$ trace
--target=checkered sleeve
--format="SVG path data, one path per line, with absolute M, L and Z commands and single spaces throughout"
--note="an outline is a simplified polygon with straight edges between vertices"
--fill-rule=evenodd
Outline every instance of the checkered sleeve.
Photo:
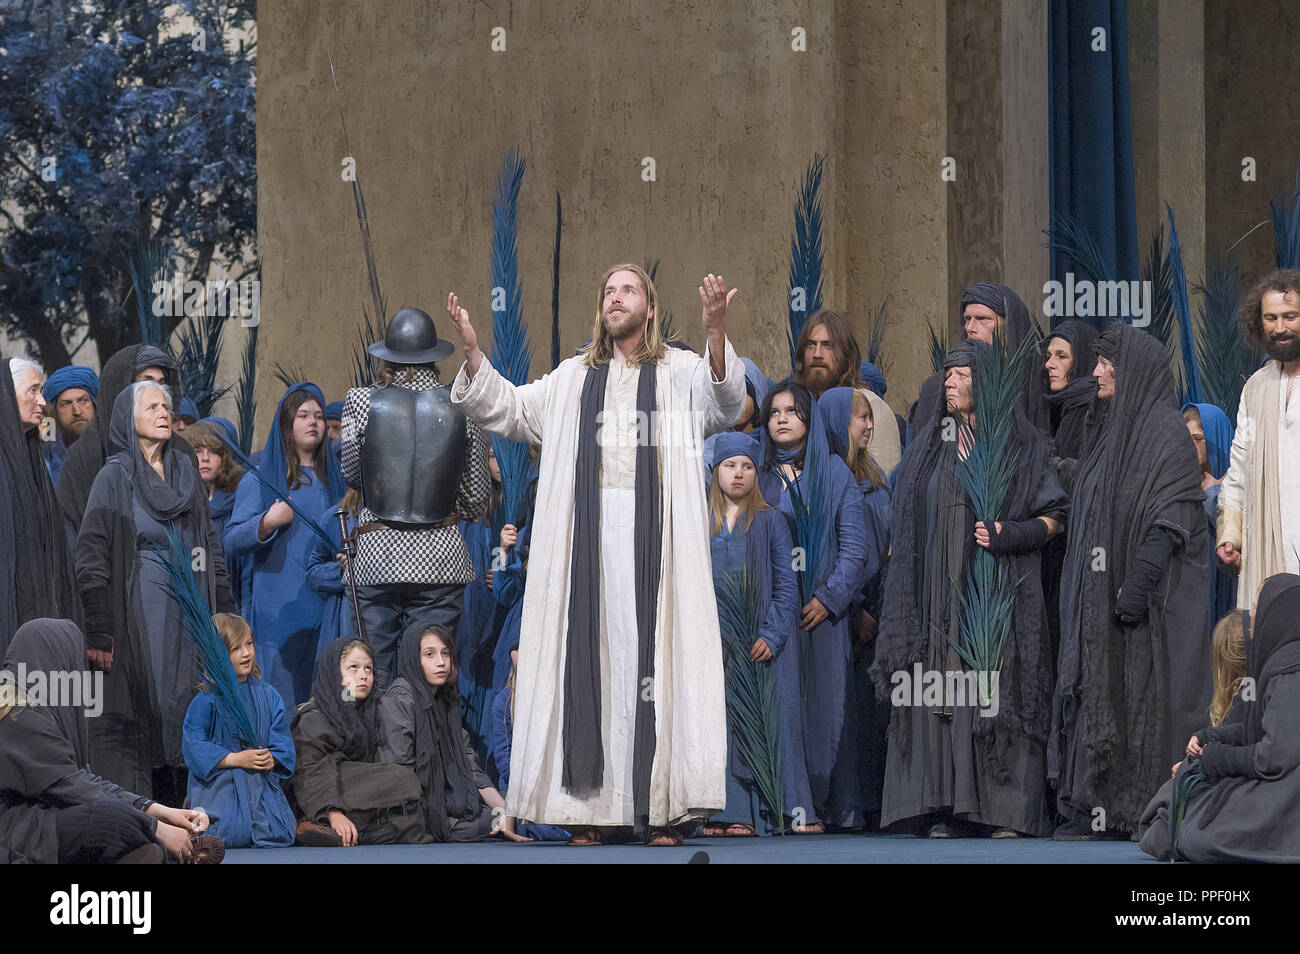
M 350 388 L 347 394 L 341 424 L 341 472 L 348 485 L 355 489 L 361 489 L 361 450 L 367 428 L 370 399 L 369 388 Z
M 488 466 L 488 443 L 486 434 L 473 420 L 466 417 L 467 460 L 463 470 L 456 503 L 456 511 L 462 518 L 473 520 L 485 513 L 490 498 L 491 478 Z

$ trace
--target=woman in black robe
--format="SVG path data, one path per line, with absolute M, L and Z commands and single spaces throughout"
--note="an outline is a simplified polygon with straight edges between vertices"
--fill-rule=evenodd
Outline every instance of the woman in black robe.
M 1191 734 L 1199 728 L 1211 696 L 1209 600 L 1211 542 L 1202 509 L 1204 497 L 1196 452 L 1176 402 L 1174 382 L 1165 345 L 1150 335 L 1117 320 L 1096 342 L 1099 427 L 1094 443 L 1077 471 L 1061 585 L 1058 681 L 1053 706 L 1049 772 L 1057 791 L 1057 808 L 1066 819 L 1054 836 L 1064 841 L 1130 834 Z
M 979 535 L 969 499 L 957 471 L 959 452 L 952 419 L 936 413 L 909 444 L 900 467 L 893 503 L 892 549 L 872 675 L 880 698 L 892 698 L 881 827 L 909 819 L 924 821 L 931 837 L 946 838 L 973 822 L 972 832 L 1002 837 L 1048 834 L 1045 751 L 1053 676 L 1039 566 L 1039 550 L 1065 519 L 1067 499 L 1048 464 L 1048 439 L 1016 412 L 1011 436 L 1018 454 L 1013 480 L 993 540 Z M 998 556 L 1014 586 L 1011 629 L 1005 644 L 995 690 L 996 711 L 970 698 L 915 705 L 914 682 L 922 674 L 972 674 L 952 645 L 961 643 L 959 587 L 965 587 L 965 572 L 982 544 Z M 966 341 L 949 353 L 945 368 L 971 368 L 987 345 Z M 973 388 L 979 388 L 979 371 L 975 368 Z
M 105 710 L 91 728 L 91 762 L 97 772 L 125 788 L 178 804 L 185 798 L 186 776 L 181 746 L 184 715 L 196 691 L 192 651 L 183 638 L 181 608 L 171 592 L 165 567 L 147 550 L 168 548 L 167 530 L 179 530 L 198 584 L 211 612 L 233 612 L 222 547 L 210 521 L 206 491 L 191 458 L 192 450 L 169 431 L 170 399 L 161 386 L 148 381 L 131 385 L 116 398 L 109 427 L 113 453 L 94 480 L 77 542 L 76 565 L 86 621 L 86 642 L 92 660 L 105 669 Z
M 174 401 L 181 395 L 179 373 L 175 362 L 159 348 L 145 345 L 132 345 L 118 351 L 104 364 L 100 379 L 95 419 L 68 451 L 56 488 L 56 495 L 66 523 L 70 550 L 75 550 L 76 539 L 87 507 L 93 482 L 106 461 L 118 449 L 111 446 L 110 435 L 114 404 L 119 394 L 132 383 L 146 379 L 158 380 L 167 385 Z
M 1052 443 L 1051 464 L 1061 485 L 1068 493 L 1072 491 L 1079 459 L 1084 456 L 1095 430 L 1094 406 L 1097 392 L 1097 379 L 1092 375 L 1097 363 L 1094 348 L 1097 332 L 1092 326 L 1078 320 L 1066 320 L 1055 327 L 1046 345 L 1047 354 L 1043 370 L 1044 385 L 1042 399 L 1047 407 Z M 1059 535 L 1050 539 L 1042 554 L 1043 594 L 1047 605 L 1053 661 L 1059 652 L 1059 610 L 1060 578 L 1065 552 L 1066 536 Z
M 5 554 L 3 567 L 0 571 L 0 656 L 4 653 L 17 628 L 31 619 L 50 616 L 81 621 L 81 614 L 72 562 L 53 489 L 41 455 L 40 428 L 20 413 L 11 367 L 12 358 L 0 363 L 0 553 Z
M 27 696 L 18 680 L 19 673 L 85 673 L 83 638 L 76 625 L 67 620 L 37 619 L 22 625 L 2 660 L 6 677 L 0 684 L 0 863 L 161 863 L 166 849 L 173 857 L 185 859 L 191 854 L 191 835 L 208 827 L 202 812 L 170 808 L 126 790 L 98 776 L 89 769 L 85 706 L 58 704 L 68 700 Z
M 1177 835 L 1176 858 L 1201 863 L 1300 863 L 1300 686 L 1300 576 L 1280 573 L 1264 583 L 1256 605 L 1254 627 L 1247 647 L 1249 679 L 1253 681 L 1253 699 L 1238 695 L 1230 715 L 1238 716 L 1197 734 L 1202 743 L 1201 755 L 1179 766 L 1179 775 L 1198 770 L 1210 786 L 1191 795 Z M 1169 816 L 1178 778 L 1166 781 L 1143 815 L 1140 831 L 1142 849 L 1161 860 L 1169 860 L 1172 849 Z
M 343 637 L 327 645 L 317 661 L 311 698 L 299 708 L 291 723 L 297 762 L 292 786 L 300 816 L 297 844 L 312 847 L 429 843 L 419 781 L 410 767 L 384 761 L 384 732 L 380 713 L 386 675 L 375 667 L 373 653 L 365 641 Z M 364 694 L 357 686 L 365 684 Z

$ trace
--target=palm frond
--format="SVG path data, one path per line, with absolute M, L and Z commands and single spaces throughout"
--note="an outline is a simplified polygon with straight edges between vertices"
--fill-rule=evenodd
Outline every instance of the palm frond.
M 236 445 L 230 442 L 220 429 L 214 428 L 217 437 L 245 471 L 254 475 L 256 480 L 273 495 L 287 504 L 306 527 L 325 543 L 334 552 L 336 545 L 330 535 L 323 529 L 294 502 L 287 493 L 281 491 L 265 476 L 245 453 Z
M 300 366 L 291 364 L 286 366 L 277 361 L 272 369 L 273 374 L 282 385 L 287 388 L 296 383 L 308 380 L 305 370 Z
M 256 381 L 258 338 L 258 326 L 250 326 L 246 337 L 241 360 L 241 372 L 236 391 L 237 422 L 241 453 L 246 455 L 251 452 L 256 410 Z
M 1074 270 L 1080 273 L 1079 277 L 1096 282 L 1114 280 L 1115 276 L 1111 275 L 1098 245 L 1085 225 L 1070 213 L 1059 210 L 1052 218 L 1052 227 L 1044 233 L 1049 237 L 1044 246 L 1069 259 Z
M 1172 362 L 1175 354 L 1176 322 L 1174 311 L 1170 262 L 1164 248 L 1163 226 L 1158 226 L 1153 233 L 1148 255 L 1142 267 L 1142 280 L 1151 283 L 1151 310 L 1150 323 L 1146 330 L 1164 344 Z
M 167 327 L 163 316 L 153 314 L 153 287 L 156 282 L 165 280 L 166 250 L 160 239 L 142 241 L 132 254 L 127 256 L 128 267 L 131 277 L 142 344 L 150 345 L 169 352 Z
M 876 366 L 884 374 L 887 369 L 887 363 L 883 353 L 883 342 L 887 331 L 892 321 L 893 316 L 889 309 L 892 296 L 892 289 L 886 295 L 870 320 L 868 330 L 866 359 Z
M 948 349 L 948 331 L 946 322 L 942 324 L 939 330 L 935 329 L 934 325 L 927 322 L 927 328 L 932 374 L 941 374 Z
M 180 347 L 177 363 L 185 394 L 194 401 L 200 417 L 210 416 L 214 404 L 230 391 L 230 386 L 218 386 L 216 382 L 225 320 L 222 315 L 195 315 L 189 317 L 177 331 Z
M 796 364 L 795 348 L 807 318 L 821 308 L 823 288 L 822 210 L 820 192 L 826 155 L 817 153 L 807 167 L 795 204 L 795 222 L 791 244 L 789 270 L 788 321 L 787 333 L 792 372 Z M 802 292 L 803 309 L 795 309 L 796 291 Z
M 1278 268 L 1300 268 L 1300 172 L 1297 172 L 1294 186 L 1289 202 L 1285 194 L 1270 202 L 1275 244 L 1275 261 Z
M 1177 850 L 1178 839 L 1188 806 L 1193 797 L 1201 791 L 1209 787 L 1209 782 L 1198 768 L 1185 766 L 1174 781 L 1169 816 L 1170 842 L 1170 861 L 1174 862 L 1178 859 Z
M 491 278 L 494 291 L 493 333 L 490 357 L 494 368 L 516 386 L 527 383 L 531 362 L 531 348 L 522 306 L 522 290 L 518 267 L 518 202 L 527 162 L 516 148 L 512 147 L 503 159 L 493 205 L 493 235 L 491 265 Z M 508 440 L 494 435 L 492 441 L 501 473 L 502 486 L 501 515 L 503 522 L 512 519 L 519 510 L 528 482 L 528 447 L 526 443 Z M 498 293 L 503 297 L 503 308 L 495 308 Z
M 369 387 L 376 380 L 377 370 L 374 364 L 374 359 L 368 350 L 369 345 L 382 339 L 384 332 L 383 323 L 374 319 L 363 304 L 362 309 L 363 317 L 357 329 L 357 335 L 352 347 L 352 363 L 351 386 L 357 388 Z
M 978 357 L 973 372 L 977 385 L 974 390 L 976 429 L 963 420 L 958 421 L 959 437 L 968 450 L 966 458 L 958 457 L 957 471 L 977 520 L 989 524 L 1001 519 L 1020 459 L 1013 441 L 1015 413 L 1023 386 L 1026 366 L 1039 349 L 1038 334 L 1027 334 L 1013 354 L 1007 355 L 1005 337 L 996 332 L 993 346 Z M 953 646 L 972 670 L 989 674 L 1000 669 L 1003 649 L 1010 632 L 1015 591 L 1003 562 L 989 550 L 978 548 L 964 576 L 964 586 L 959 591 L 960 616 L 959 639 Z
M 761 592 L 757 575 L 747 566 L 736 574 L 724 574 L 717 592 L 720 628 L 723 636 L 727 720 L 741 759 L 752 775 L 761 798 L 768 808 L 781 833 L 785 832 L 783 729 L 779 691 L 773 662 L 756 662 L 750 659 L 750 650 L 759 637 L 767 596 Z
M 813 452 L 812 444 L 816 440 L 825 440 L 810 429 L 803 473 L 802 490 L 798 479 L 790 480 L 779 470 L 780 477 L 789 494 L 795 525 L 795 543 L 802 557 L 796 575 L 803 607 L 813 598 L 815 588 L 820 580 L 820 570 L 826 542 L 826 531 L 830 524 L 829 504 L 818 474 L 817 456 Z M 812 634 L 801 627 L 798 642 L 802 694 L 806 698 L 810 689 L 812 674 Z
M 167 585 L 181 612 L 181 631 L 193 645 L 195 652 L 195 664 L 199 677 L 209 687 L 221 708 L 233 724 L 240 741 L 246 747 L 252 748 L 262 744 L 255 731 L 252 718 L 230 661 L 230 653 L 212 619 L 212 613 L 193 575 L 191 553 L 177 528 L 168 527 L 166 547 L 157 546 L 146 552 L 146 556 L 161 564 L 167 573 Z
M 1198 363 L 1201 369 L 1205 400 L 1221 408 L 1231 421 L 1236 421 L 1240 395 L 1246 380 L 1259 364 L 1258 358 L 1246 344 L 1239 331 L 1235 315 L 1240 296 L 1238 263 L 1234 261 L 1212 265 L 1207 281 L 1194 289 L 1202 296 L 1198 307 L 1200 334 L 1197 340 Z
M 1195 346 L 1196 337 L 1188 294 L 1188 287 L 1172 208 L 1166 203 L 1166 208 L 1170 226 L 1169 263 L 1172 285 L 1172 297 L 1174 313 L 1178 321 L 1182 377 L 1180 403 L 1201 402 L 1204 398 Z

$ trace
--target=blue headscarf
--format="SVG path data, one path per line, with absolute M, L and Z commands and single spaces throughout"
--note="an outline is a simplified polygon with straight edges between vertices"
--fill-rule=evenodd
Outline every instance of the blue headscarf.
M 887 387 L 883 372 L 870 361 L 862 360 L 860 368 L 860 377 L 870 390 L 882 398 L 885 394 Z
M 801 389 L 810 396 L 810 412 L 804 446 L 798 450 L 785 450 L 778 447 L 771 437 L 766 419 L 763 427 L 757 432 L 762 450 L 759 468 L 759 484 L 767 501 L 773 506 L 778 506 L 781 492 L 784 485 L 778 468 L 780 464 L 790 463 L 802 470 L 801 479 L 806 481 L 810 457 L 814 462 L 813 469 L 823 490 L 822 499 L 828 501 L 829 519 L 833 522 L 838 501 L 830 501 L 830 472 L 832 457 L 826 438 L 826 429 L 818 401 L 791 376 L 771 387 L 765 399 L 765 404 L 778 391 Z M 803 492 L 806 499 L 810 493 L 805 488 Z
M 307 391 L 324 409 L 325 403 L 322 392 L 315 384 L 308 382 L 296 382 L 287 389 L 277 405 L 257 469 L 281 492 L 288 495 L 288 466 L 281 440 L 279 423 L 284 402 L 297 390 Z M 336 461 L 331 461 L 332 456 L 327 445 L 324 457 L 327 463 L 327 479 L 328 495 L 331 500 L 340 500 L 348 489 Z M 270 491 L 262 487 L 262 503 L 268 508 L 275 498 Z M 315 474 L 315 480 L 321 480 L 321 474 Z M 327 435 L 322 435 L 322 441 L 328 441 Z
M 180 418 L 187 418 L 193 421 L 197 421 L 199 417 L 198 411 L 196 406 L 190 398 L 182 396 L 179 401 L 179 409 L 176 416 Z
M 342 421 L 344 406 L 344 401 L 334 401 L 325 406 L 324 411 L 325 420 L 335 420 Z
M 1230 449 L 1235 434 L 1235 430 L 1225 412 L 1215 405 L 1207 403 L 1190 403 L 1181 408 L 1184 412 L 1190 407 L 1196 408 L 1200 416 L 1205 436 L 1210 469 L 1215 479 L 1220 479 L 1225 475 L 1230 463 Z
M 229 419 L 222 417 L 212 416 L 201 419 L 198 423 L 205 423 L 213 426 L 220 430 L 231 443 L 238 446 L 238 435 L 236 427 Z
M 848 449 L 848 427 L 851 416 L 853 387 L 837 387 L 826 390 L 816 402 L 819 406 L 830 451 L 843 459 L 847 459 Z
M 752 435 L 734 431 L 727 431 L 717 434 L 713 446 L 711 467 L 715 468 L 723 461 L 729 458 L 742 455 L 749 458 L 757 470 L 761 465 L 762 458 L 761 453 L 762 449 L 758 440 Z
M 761 406 L 772 383 L 751 358 L 740 358 L 745 370 L 746 384 L 754 399 L 756 410 Z
M 42 389 L 44 400 L 48 403 L 53 403 L 63 391 L 72 388 L 79 388 L 88 392 L 92 402 L 97 402 L 99 383 L 98 375 L 90 368 L 83 366 L 65 366 L 49 375 Z

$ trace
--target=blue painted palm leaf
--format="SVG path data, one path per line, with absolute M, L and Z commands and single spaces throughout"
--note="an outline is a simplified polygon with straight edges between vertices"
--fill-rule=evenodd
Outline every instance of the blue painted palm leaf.
M 258 337 L 258 326 L 249 327 L 241 359 L 241 372 L 236 391 L 236 405 L 240 452 L 245 455 L 251 452 L 256 410 L 256 380 Z
M 884 374 L 887 370 L 887 363 L 883 353 L 883 343 L 885 335 L 891 323 L 893 316 L 889 309 L 892 296 L 892 289 L 885 297 L 870 320 L 868 330 L 866 360 L 872 363 Z
M 1199 793 L 1209 787 L 1209 782 L 1197 766 L 1185 765 L 1174 781 L 1169 817 L 1170 841 L 1170 863 L 1178 860 L 1178 840 L 1190 801 Z
M 212 412 L 213 406 L 230 390 L 230 386 L 218 386 L 216 382 L 225 320 L 223 315 L 196 315 L 188 318 L 178 331 L 180 347 L 177 363 L 185 394 L 194 401 L 200 417 L 208 417 Z
M 1196 337 L 1189 300 L 1187 282 L 1172 208 L 1166 203 L 1167 213 L 1171 230 L 1168 255 L 1172 287 L 1173 310 L 1178 322 L 1180 350 L 1182 367 L 1180 404 L 1204 401 L 1204 394 L 1196 352 Z
M 750 649 L 759 637 L 766 604 L 766 594 L 761 593 L 757 575 L 747 567 L 736 574 L 725 574 L 717 593 L 720 630 L 723 638 L 727 720 L 742 762 L 751 773 L 761 798 L 768 808 L 781 834 L 785 833 L 784 819 L 783 728 L 774 661 L 756 662 L 750 659 Z
M 825 438 L 810 431 L 805 456 L 806 463 L 800 479 L 788 480 L 783 471 L 778 471 L 782 481 L 789 494 L 795 525 L 795 543 L 802 558 L 796 572 L 802 607 L 812 600 L 820 575 L 827 539 L 827 530 L 831 523 L 830 502 L 825 499 L 825 491 L 818 473 L 817 455 L 812 450 L 813 441 Z M 812 678 L 812 634 L 801 627 L 797 634 L 802 694 L 807 698 Z
M 1275 261 L 1278 268 L 1300 268 L 1300 173 L 1298 171 L 1290 199 L 1284 194 L 1276 200 L 1270 200 L 1275 244 Z
M 787 334 L 792 373 L 796 364 L 796 344 L 808 317 L 822 307 L 823 278 L 822 217 L 820 191 L 826 155 L 815 154 L 805 173 L 795 205 L 795 222 L 791 245 L 789 269 L 788 323 Z M 796 297 L 802 297 L 803 309 L 796 309 Z
M 1198 307 L 1201 335 L 1197 342 L 1198 363 L 1201 370 L 1205 400 L 1221 408 L 1232 422 L 1236 421 L 1240 395 L 1246 380 L 1259 366 L 1258 356 L 1246 344 L 1239 330 L 1235 314 L 1240 298 L 1238 265 L 1235 261 L 1213 266 L 1205 284 L 1196 287 L 1202 299 Z
M 165 281 L 166 251 L 161 241 L 154 239 L 140 243 L 133 254 L 127 256 L 128 266 L 131 277 L 142 344 L 154 346 L 170 353 L 168 342 L 168 330 L 165 316 L 155 315 L 153 309 L 153 289 L 155 282 Z
M 493 367 L 516 386 L 527 382 L 531 363 L 531 349 L 522 307 L 522 291 L 518 268 L 517 223 L 518 203 L 526 162 L 517 149 L 512 147 L 504 158 L 498 179 L 496 196 L 493 203 L 493 235 L 491 265 L 491 276 L 493 291 L 493 334 L 490 357 Z M 528 447 L 526 443 L 512 441 L 493 435 L 492 442 L 501 473 L 502 495 L 500 513 L 493 518 L 497 527 L 516 518 L 526 489 L 528 477 Z

